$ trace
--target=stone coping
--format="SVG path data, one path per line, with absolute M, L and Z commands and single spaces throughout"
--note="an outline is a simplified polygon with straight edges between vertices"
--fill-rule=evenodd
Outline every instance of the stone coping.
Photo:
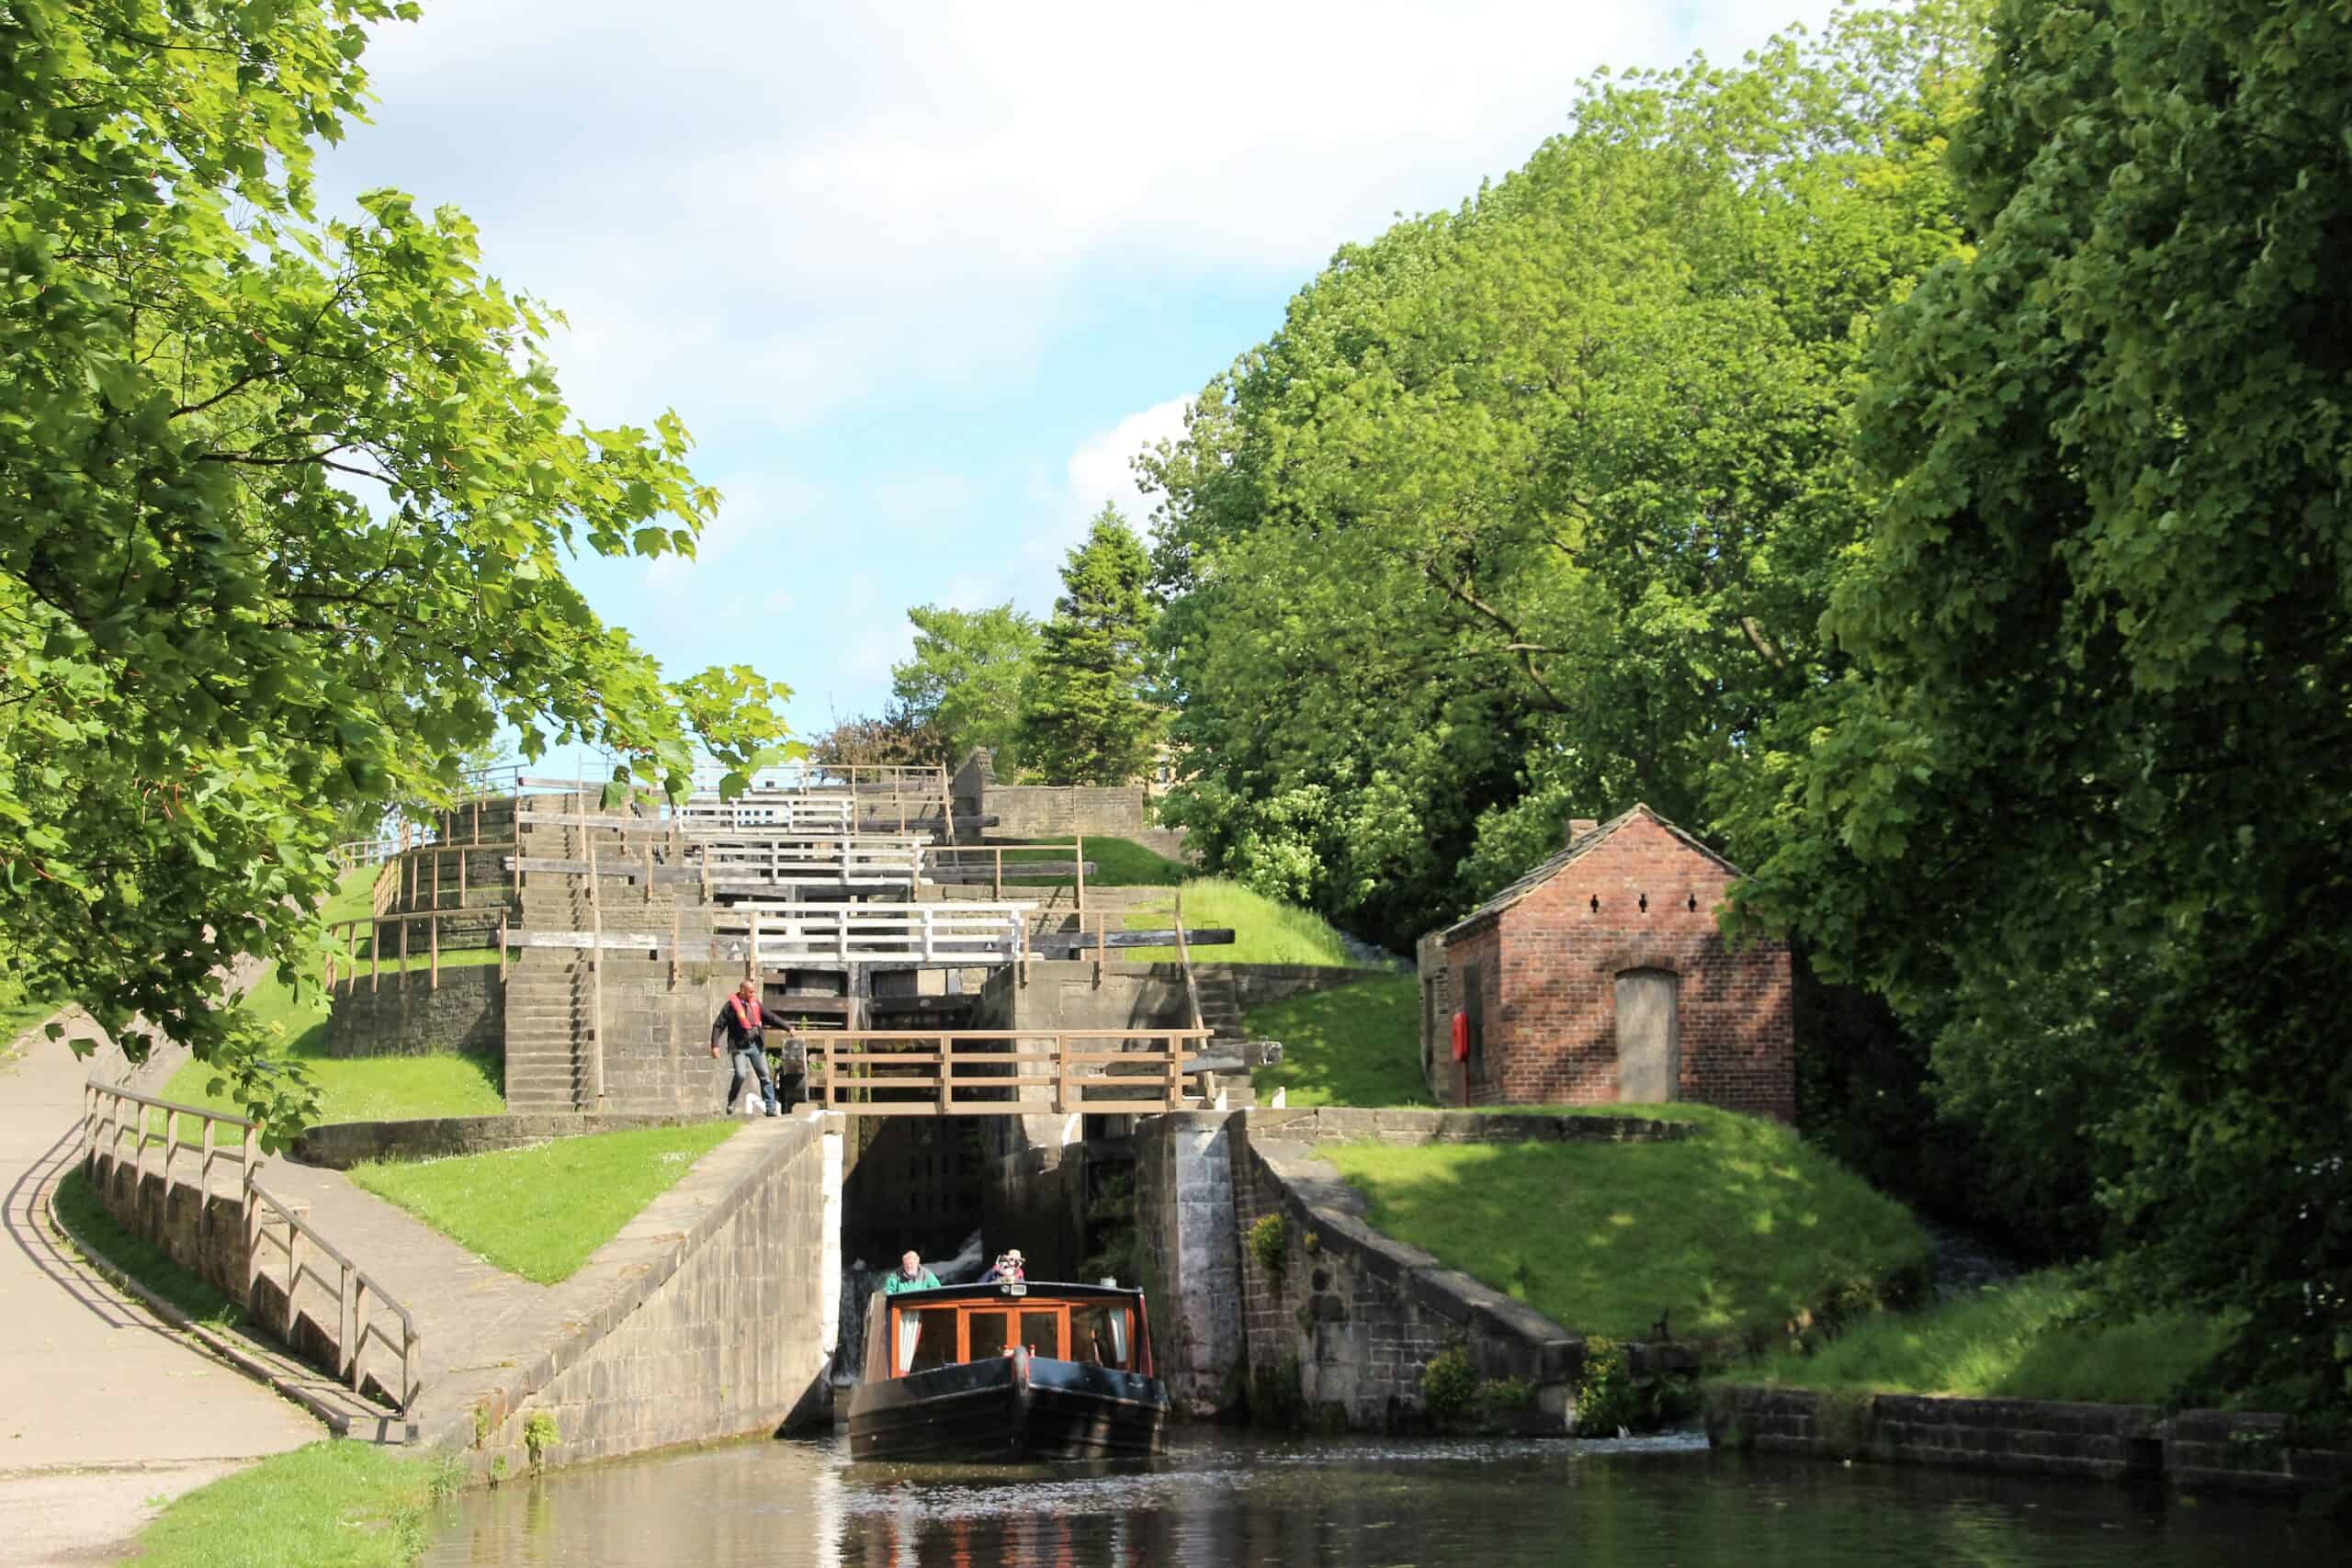
M 290 1145 L 290 1156 L 303 1164 L 342 1170 L 371 1159 L 423 1160 L 502 1150 L 610 1131 L 675 1126 L 727 1118 L 712 1113 L 560 1113 L 353 1122 L 323 1124 L 304 1130 Z
M 1709 1389 L 1704 1419 L 1711 1446 L 1809 1456 L 2111 1481 L 2160 1480 L 2175 1485 L 2276 1495 L 2292 1495 L 2352 1487 L 2352 1452 L 2294 1447 L 2288 1418 L 2278 1414 L 2195 1410 L 2165 1416 L 2154 1406 L 1992 1398 L 1834 1392 L 1726 1382 Z
M 640 1307 L 716 1233 L 729 1222 L 779 1166 L 798 1156 L 825 1132 L 841 1130 L 842 1116 L 812 1111 L 781 1120 L 753 1119 L 746 1128 L 698 1161 L 687 1176 L 645 1208 L 570 1279 L 549 1288 L 527 1325 L 537 1353 L 502 1365 L 458 1406 L 433 1405 L 429 1391 L 423 1438 L 429 1448 L 500 1447 L 500 1431 L 533 1395 L 575 1364 Z
M 1654 1119 L 1602 1115 L 1545 1114 L 1437 1110 L 1379 1110 L 1334 1107 L 1255 1108 L 1244 1111 L 1252 1138 L 1277 1138 L 1294 1143 L 1379 1142 L 1404 1144 L 1575 1142 L 1658 1143 L 1689 1138 L 1698 1132 L 1693 1123 Z

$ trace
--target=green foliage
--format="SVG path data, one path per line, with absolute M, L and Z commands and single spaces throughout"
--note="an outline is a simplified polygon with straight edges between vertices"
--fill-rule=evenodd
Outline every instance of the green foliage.
M 1479 1382 L 1466 1347 L 1455 1342 L 1441 1351 L 1423 1366 L 1420 1388 L 1423 1404 L 1430 1417 L 1441 1425 L 1452 1425 L 1466 1419 L 1475 1409 Z
M 2233 1325 L 2175 1308 L 2118 1317 L 2098 1315 L 2098 1297 L 2077 1272 L 2051 1269 L 1917 1311 L 1873 1315 L 1847 1323 L 1826 1342 L 1778 1351 L 1731 1370 L 1729 1381 L 1848 1391 L 2166 1404 L 2188 1388 L 2227 1343 Z
M 1941 153 L 1974 70 L 1978 6 L 1934 0 L 1894 13 L 1844 13 L 1820 39 L 1778 39 L 1747 62 L 1587 83 L 1570 111 L 1577 127 L 1454 211 L 1408 220 L 1371 244 L 1351 245 L 1292 302 L 1280 332 L 1209 383 L 1189 412 L 1186 435 L 1145 465 L 1166 503 L 1154 563 L 1168 605 L 1156 634 L 1183 703 L 1175 735 L 1195 776 L 1162 811 L 1191 827 L 1206 865 L 1348 919 L 1396 947 L 1555 847 L 1564 818 L 1609 815 L 1637 799 L 1702 829 L 1717 774 L 1750 767 L 1749 739 L 1780 706 L 1815 692 L 1840 663 L 1817 629 L 1842 555 L 1868 526 L 1871 497 L 1846 440 L 1871 319 L 1959 243 L 1959 221 Z
M 0 1062 L 5 1062 L 18 1036 L 31 1031 L 57 1010 L 58 1003 L 28 993 L 14 976 L 0 976 Z
M 532 1471 L 542 1469 L 547 1450 L 560 1444 L 560 1438 L 557 1422 L 552 1413 L 545 1410 L 533 1410 L 525 1422 L 522 1434 Z
M 1741 808 L 1765 855 L 1747 909 L 1812 936 L 1826 962 L 1883 991 L 1931 1038 L 1942 1099 L 2054 1195 L 2098 1193 L 2120 1302 L 2165 1301 L 2238 1325 L 2224 1378 L 2301 1385 L 2303 1403 L 2352 1411 L 2352 1179 L 2342 1131 L 2352 1086 L 2340 973 L 2352 955 L 2352 529 L 2347 298 L 2338 279 L 2352 207 L 2341 128 L 2352 98 L 2352 20 L 2340 11 L 2218 0 L 2183 5 L 2004 0 L 1978 110 L 1952 143 L 1973 249 L 1937 269 L 1884 323 L 1861 410 L 1860 448 L 1885 487 L 1884 513 L 1838 588 L 1825 624 L 1857 664 L 1768 747 L 1774 787 Z
M 1279 1066 L 1252 1071 L 1252 1080 L 1261 1100 L 1274 1089 L 1285 1089 L 1290 1106 L 1426 1107 L 1434 1104 L 1419 1065 L 1419 982 L 1412 975 L 1381 976 L 1329 990 L 1305 994 L 1248 1011 L 1244 1030 L 1250 1038 L 1282 1042 L 1284 1051 Z
M 299 1077 L 311 1109 L 301 1124 L 448 1116 L 493 1116 L 504 1113 L 503 1050 L 341 1057 L 327 1053 L 328 1010 L 322 992 L 309 988 L 299 994 L 274 977 L 266 977 L 236 1004 L 257 1051 L 246 1065 L 250 1078 L 241 1087 L 216 1066 L 192 1058 L 175 1072 L 160 1097 L 235 1115 L 258 1086 L 285 1085 Z
M 567 1138 L 524 1148 L 413 1163 L 367 1162 L 350 1170 L 353 1182 L 401 1206 L 501 1269 L 540 1283 L 554 1284 L 567 1279 L 650 1202 L 674 1185 L 700 1157 L 732 1135 L 740 1123 L 730 1120 L 668 1128 L 638 1129 Z
M 1583 1368 L 1576 1402 L 1576 1429 L 1581 1434 L 1606 1438 L 1643 1427 L 1645 1416 L 1623 1346 L 1613 1340 L 1597 1336 L 1585 1341 Z
M 1278 1282 L 1285 1273 L 1287 1265 L 1288 1226 L 1285 1217 L 1278 1213 L 1270 1213 L 1261 1217 L 1250 1229 L 1246 1237 L 1252 1256 L 1263 1271 Z
M 893 692 L 899 711 L 910 724 L 931 733 L 946 765 L 956 767 L 974 746 L 990 748 L 998 773 L 1009 777 L 1016 762 L 1012 749 L 1020 721 L 1023 688 L 1040 649 L 1040 631 L 1033 619 L 1009 604 L 969 612 L 928 605 L 910 609 L 907 616 L 915 627 L 913 657 L 891 667 Z
M 1146 591 L 1150 564 L 1142 546 L 1115 508 L 1106 503 L 1083 544 L 1070 550 L 1062 572 L 1064 589 L 1022 687 L 1018 737 L 1023 771 L 1057 784 L 1125 784 L 1147 774 L 1165 728 L 1164 715 L 1149 688 L 1144 644 L 1154 613 Z
M 311 205 L 311 147 L 361 115 L 368 28 L 416 14 L 408 1 L 13 0 L 0 53 L 0 962 L 37 994 L 75 994 L 134 1055 L 160 1030 L 245 1084 L 257 1043 L 215 1001 L 241 955 L 305 972 L 317 952 L 312 911 L 336 879 L 328 847 L 372 807 L 447 797 L 465 755 L 510 726 L 527 757 L 578 739 L 626 758 L 616 782 L 682 789 L 699 750 L 741 772 L 780 738 L 779 689 L 741 667 L 670 682 L 624 633 L 602 625 L 561 570 L 570 552 L 650 557 L 690 550 L 718 499 L 684 467 L 688 436 L 676 419 L 590 430 L 570 415 L 543 353 L 555 314 L 482 273 L 477 232 L 461 213 L 375 189 L 348 216 L 321 219 Z M 282 1132 L 307 1111 L 299 1085 L 260 1082 L 250 1104 Z
M 1304 1393 L 1301 1364 L 1295 1357 L 1284 1356 L 1272 1366 L 1253 1365 L 1250 1370 L 1248 1398 L 1249 1416 L 1255 1425 L 1286 1430 L 1301 1430 L 1306 1424 L 1307 1412 Z
M 1220 878 L 1187 880 L 1182 888 L 1182 914 L 1187 929 L 1232 929 L 1237 935 L 1234 943 L 1193 948 L 1195 963 L 1277 964 L 1346 966 L 1353 963 L 1338 931 L 1320 916 Z M 1172 907 L 1128 912 L 1125 921 L 1128 930 L 1168 929 L 1174 914 Z M 1124 956 L 1136 963 L 1170 963 L 1178 957 L 1173 946 L 1128 950 Z
M 1697 1136 L 1658 1144 L 1335 1145 L 1319 1150 L 1369 1200 L 1368 1223 L 1531 1306 L 1573 1332 L 1644 1339 L 1663 1314 L 1677 1338 L 1698 1340 L 1770 1334 L 1838 1299 L 1898 1300 L 1926 1280 L 1932 1260 L 1928 1241 L 1909 1214 L 1774 1122 L 1693 1106 L 1637 1107 L 1698 1123 Z
M 437 1492 L 435 1464 L 368 1442 L 328 1439 L 269 1458 L 172 1500 L 136 1540 L 136 1554 L 126 1561 L 150 1568 L 243 1568 L 256 1562 L 303 1564 L 308 1568 L 411 1568 L 425 1549 L 428 1509 Z

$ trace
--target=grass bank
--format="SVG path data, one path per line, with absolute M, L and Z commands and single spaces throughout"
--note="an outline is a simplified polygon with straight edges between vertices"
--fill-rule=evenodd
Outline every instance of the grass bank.
M 2067 1270 L 2035 1273 L 1919 1311 L 1878 1314 L 1860 1320 L 1809 1353 L 1789 1348 L 1730 1369 L 1724 1381 L 1837 1391 L 2163 1404 L 2221 1350 L 2227 1337 L 2224 1321 L 2176 1309 L 2120 1320 L 2090 1318 L 2091 1296 L 2079 1277 Z
M 440 1490 L 439 1472 L 430 1461 L 396 1455 L 367 1443 L 327 1439 L 268 1459 L 229 1477 L 189 1492 L 168 1505 L 137 1539 L 131 1562 L 151 1568 L 249 1568 L 254 1564 L 298 1564 L 304 1568 L 407 1568 L 421 1557 L 426 1543 L 429 1509 Z
M 1093 865 L 1088 875 L 1089 886 L 1175 886 L 1183 883 L 1188 870 L 1182 863 L 1132 840 L 1118 837 L 1086 835 L 1084 842 L 1085 858 Z M 1047 850 L 1026 850 L 1005 852 L 1003 859 L 1010 878 L 1011 868 L 1017 864 L 1069 863 L 1072 856 Z M 1073 886 L 1074 875 L 1056 878 L 1023 878 L 1019 885 L 1025 889 Z M 1046 835 L 1027 840 L 1032 843 L 1076 845 L 1074 837 Z M 984 866 L 989 862 L 976 853 L 958 857 L 959 863 L 967 868 Z
M 318 1119 L 321 1122 L 503 1114 L 503 1052 L 336 1058 L 327 1053 L 327 1003 L 319 990 L 299 998 L 273 975 L 263 977 L 239 1004 L 251 1018 L 274 1032 L 281 1043 L 278 1059 L 299 1065 L 316 1086 L 320 1098 Z M 208 1065 L 191 1060 L 173 1074 L 161 1098 L 235 1114 L 242 1113 L 217 1071 Z
M 678 1127 L 627 1130 L 554 1141 L 530 1147 L 420 1162 L 368 1162 L 351 1169 L 352 1181 L 403 1208 L 493 1264 L 526 1279 L 550 1285 L 568 1278 L 650 1201 L 676 1183 L 696 1160 L 729 1137 L 741 1123 L 731 1120 Z
M 1182 915 L 1187 928 L 1232 928 L 1237 934 L 1234 944 L 1199 947 L 1192 954 L 1196 963 L 1281 964 L 1344 966 L 1351 963 L 1340 932 L 1316 913 L 1272 899 L 1221 877 L 1189 880 L 1182 885 Z M 1171 908 L 1135 911 L 1125 915 L 1125 930 L 1165 929 Z M 1136 963 L 1175 962 L 1177 954 L 1173 947 L 1126 950 L 1120 957 Z
M 54 999 L 32 997 L 11 976 L 0 974 L 0 1063 L 10 1058 L 18 1037 L 47 1020 L 60 1004 Z
M 1298 996 L 1248 1011 L 1244 1023 L 1250 1038 L 1280 1041 L 1284 1047 L 1282 1064 L 1251 1074 L 1261 1100 L 1275 1089 L 1285 1089 L 1291 1106 L 1432 1107 L 1435 1103 L 1422 1077 L 1419 1060 L 1419 988 L 1415 975 L 1377 976 L 1330 990 Z
M 1665 1116 L 1697 1123 L 1697 1136 L 1669 1144 L 1388 1145 L 1339 1145 L 1319 1150 L 1370 1201 L 1369 1223 L 1528 1304 L 1573 1332 L 1645 1338 L 1662 1315 L 1677 1339 L 1712 1339 L 1774 1330 L 1792 1317 L 1832 1304 L 1853 1309 L 1880 1299 L 1887 1282 L 1923 1283 L 1932 1264 L 1930 1242 L 1909 1213 L 1778 1123 L 1696 1106 L 1624 1107 L 1624 1114 Z

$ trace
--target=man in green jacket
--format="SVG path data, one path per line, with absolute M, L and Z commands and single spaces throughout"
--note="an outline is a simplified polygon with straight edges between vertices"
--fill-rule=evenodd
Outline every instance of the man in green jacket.
M 939 1281 L 933 1273 L 922 1265 L 918 1254 L 911 1249 L 902 1255 L 899 1268 L 887 1277 L 884 1289 L 888 1294 L 939 1288 Z

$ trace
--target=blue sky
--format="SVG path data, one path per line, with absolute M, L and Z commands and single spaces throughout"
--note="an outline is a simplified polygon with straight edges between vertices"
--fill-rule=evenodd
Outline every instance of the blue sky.
M 1599 66 L 1668 65 L 1698 49 L 1729 61 L 1792 21 L 1819 22 L 1821 0 L 1675 5 L 1195 3 L 1187 6 L 786 3 L 427 0 L 423 21 L 380 28 L 366 58 L 379 105 L 321 165 L 330 205 L 379 184 L 463 208 L 481 228 L 490 270 L 569 314 L 552 352 L 575 410 L 593 423 L 645 422 L 673 407 L 697 437 L 695 467 L 727 500 L 695 561 L 582 562 L 575 574 L 597 606 L 680 675 L 712 662 L 748 662 L 793 686 L 797 728 L 882 706 L 911 604 L 1051 605 L 1061 556 L 1106 498 L 1148 524 L 1126 458 L 1180 426 L 1183 400 L 1278 325 L 1284 302 L 1345 242 L 1374 236 L 1399 213 L 1452 206 L 1564 127 L 1575 80 Z

